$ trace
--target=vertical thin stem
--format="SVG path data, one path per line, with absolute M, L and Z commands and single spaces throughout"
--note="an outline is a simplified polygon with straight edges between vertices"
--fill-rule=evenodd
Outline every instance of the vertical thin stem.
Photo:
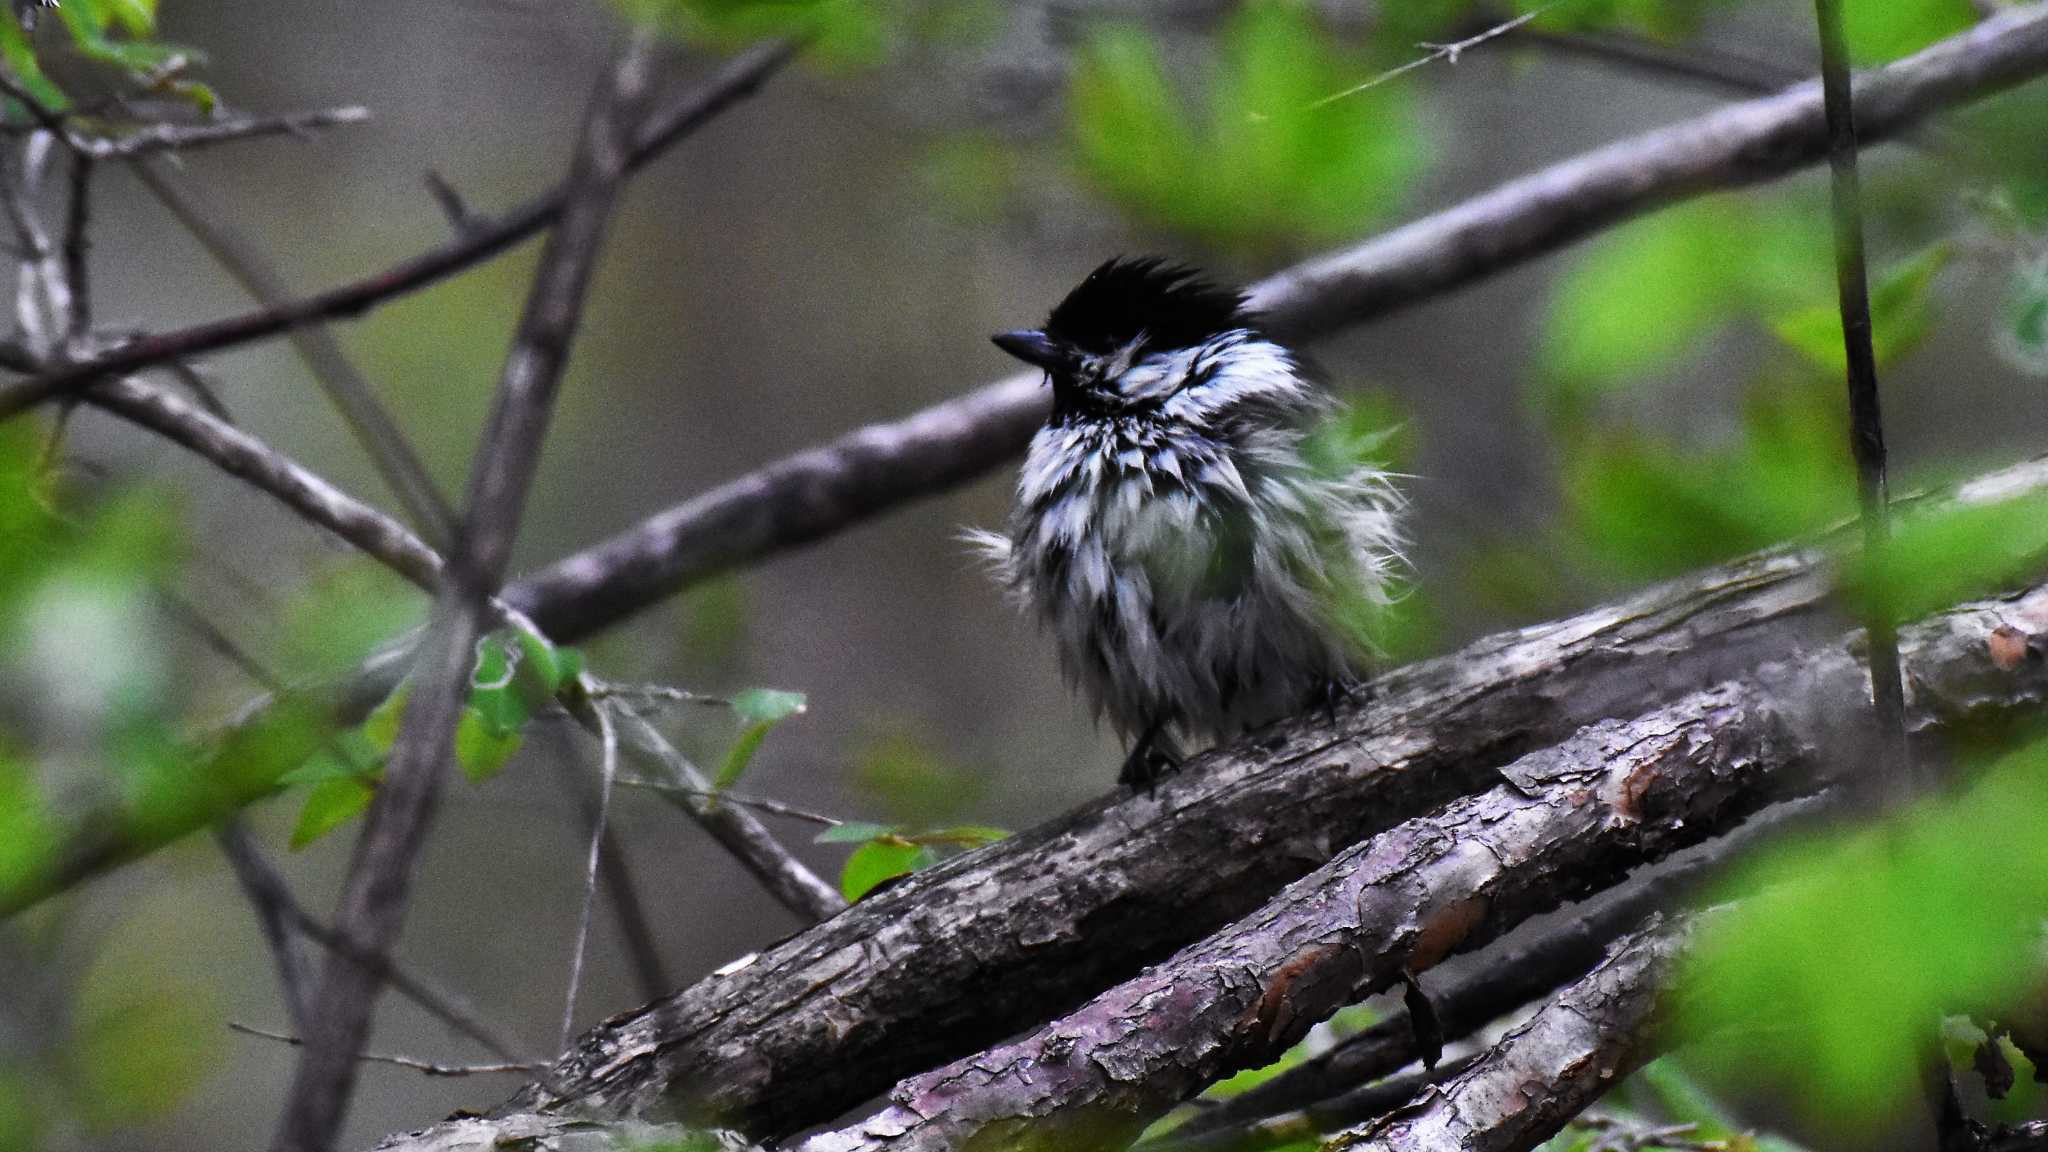
M 589 841 L 583 897 L 572 954 L 557 1051 L 566 1051 L 573 1036 L 574 1013 L 581 983 L 601 859 L 618 761 L 618 738 L 609 707 L 599 706 L 595 711 L 601 742 L 601 783 Z
M 1903 690 L 1896 631 L 1883 585 L 1884 556 L 1890 536 L 1886 458 L 1868 292 L 1853 93 L 1840 0 L 1815 0 L 1822 54 L 1824 104 L 1828 135 L 1839 303 L 1845 342 L 1852 450 L 1857 469 L 1867 568 L 1877 577 L 1866 617 L 1868 656 L 1882 776 L 1895 796 L 1911 789 L 1911 763 L 1905 739 Z

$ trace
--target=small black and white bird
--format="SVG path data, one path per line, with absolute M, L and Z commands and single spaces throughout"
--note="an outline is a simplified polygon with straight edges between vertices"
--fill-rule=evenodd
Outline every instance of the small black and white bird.
M 1130 744 L 1120 782 L 1147 787 L 1180 760 L 1179 738 L 1219 740 L 1346 692 L 1362 678 L 1366 645 L 1356 626 L 1361 608 L 1389 604 L 1401 562 L 1401 497 L 1390 473 L 1371 463 L 1319 459 L 1312 438 L 1333 407 L 1294 353 L 1269 337 L 1241 294 L 1164 260 L 1116 258 L 1097 268 L 1055 308 L 1043 328 L 995 335 L 998 347 L 1048 373 L 1053 411 L 1030 445 L 1006 533 L 970 533 L 1004 585 L 1051 629 L 1067 677 Z

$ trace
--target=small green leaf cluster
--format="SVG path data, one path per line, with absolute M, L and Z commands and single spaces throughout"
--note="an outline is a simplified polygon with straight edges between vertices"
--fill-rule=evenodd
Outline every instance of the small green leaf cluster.
M 204 60 L 192 49 L 157 40 L 157 5 L 155 0 L 66 0 L 53 11 L 71 50 L 84 59 L 115 70 L 146 91 L 187 101 L 203 112 L 211 112 L 218 102 L 212 88 L 185 75 L 189 67 Z M 11 5 L 0 17 L 0 60 L 19 87 L 46 111 L 71 111 L 74 101 L 45 70 L 39 55 L 49 49 L 39 46 L 24 13 L 40 13 L 40 9 Z M 35 19 L 35 28 L 49 21 Z
M 468 698 L 457 725 L 454 741 L 455 761 L 466 778 L 480 785 L 499 773 L 521 746 L 525 726 L 559 696 L 576 693 L 584 666 L 578 649 L 556 646 L 534 632 L 510 627 L 485 636 L 477 645 Z M 279 780 L 282 785 L 310 785 L 291 837 L 292 848 L 304 848 L 368 809 L 383 767 L 397 739 L 413 684 L 409 677 L 384 700 L 358 729 L 341 735 Z

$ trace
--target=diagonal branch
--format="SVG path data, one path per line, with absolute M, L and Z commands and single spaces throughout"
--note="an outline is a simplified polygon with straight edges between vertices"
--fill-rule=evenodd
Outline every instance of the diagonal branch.
M 667 741 L 653 724 L 628 708 L 611 709 L 623 730 L 623 736 L 636 753 L 655 763 L 670 780 L 688 791 L 665 794 L 675 805 L 688 813 L 746 867 L 779 903 L 809 923 L 827 919 L 848 907 L 841 894 L 793 856 L 756 818 L 732 803 L 718 803 L 709 782 Z
M 1422 1148 L 1452 1152 L 1527 1152 L 1551 1136 L 1655 1054 L 1652 1036 L 1664 986 L 1689 935 L 1689 920 L 1670 924 L 1654 924 L 1621 940 L 1605 961 L 1508 1034 L 1470 1068 L 1426 1092 L 1401 1111 L 1341 1135 L 1324 1146 L 1334 1152 L 1401 1152 Z
M 1254 287 L 1253 302 L 1291 339 L 1315 339 L 1429 300 L 1552 252 L 1640 214 L 1692 197 L 1780 178 L 1823 159 L 1827 140 L 1819 84 L 1810 82 L 1778 95 L 1731 105 L 1692 120 L 1623 140 L 1504 184 L 1492 191 L 1354 246 L 1286 269 Z M 638 613 L 686 585 L 828 536 L 885 512 L 974 480 L 1019 452 L 1043 418 L 1046 400 L 1037 375 L 1020 373 L 899 420 L 860 429 L 721 485 L 521 580 L 507 594 L 552 635 L 574 640 Z M 1988 96 L 2048 71 L 2048 2 L 2009 9 L 1960 35 L 1857 80 L 1858 131 L 1867 143 L 1890 139 L 1946 108 Z
M 256 437 L 164 389 L 136 379 L 119 378 L 98 385 L 85 394 L 86 401 L 167 438 L 279 500 L 309 523 L 327 530 L 424 590 L 435 591 L 442 585 L 442 557 L 404 526 L 378 509 L 357 500 Z
M 1194 759 L 1151 797 L 1108 797 L 1031 831 L 917 875 L 731 970 L 590 1032 L 556 1069 L 568 1092 L 528 1091 L 518 1109 L 570 1103 L 600 1115 L 638 1115 L 662 1098 L 688 1116 L 774 1137 L 830 1118 L 908 1074 L 985 1046 L 1163 958 L 1174 949 L 1241 916 L 1345 846 L 1496 780 L 1496 765 L 1609 715 L 1631 715 L 1836 633 L 1825 560 L 1818 553 L 1774 552 L 1676 582 L 1573 618 L 1480 641 L 1458 653 L 1387 673 L 1373 702 L 1329 717 L 1312 713 Z M 2048 484 L 2048 465 L 2028 465 L 1965 489 L 1966 503 L 2018 496 Z
M 1833 797 L 1825 796 L 1777 805 L 1681 861 L 1601 897 L 1527 941 L 1508 940 L 1480 955 L 1479 962 L 1453 981 L 1428 988 L 1429 999 L 1446 1039 L 1464 1036 L 1580 976 L 1597 964 L 1611 943 L 1658 911 L 1674 910 L 1705 879 L 1791 825 L 1812 819 Z M 1153 1152 L 1189 1152 L 1248 1147 L 1252 1137 L 1275 1131 L 1264 1119 L 1279 1114 L 1330 1114 L 1326 1101 L 1346 1099 L 1419 1059 L 1416 1028 L 1402 1010 L 1317 1055 L 1199 1113 L 1175 1129 Z
M 0 389 L 0 420 L 46 399 L 95 380 L 267 339 L 303 325 L 358 316 L 376 306 L 449 277 L 499 255 L 558 222 L 570 195 L 566 183 L 443 246 L 365 278 L 279 307 L 265 307 L 230 318 L 141 339 L 97 357 Z M 734 57 L 701 85 L 664 102 L 633 134 L 627 170 L 636 170 L 750 94 L 798 53 L 798 42 L 778 40 L 762 43 Z
M 370 119 L 367 108 L 347 106 L 303 112 L 189 123 L 156 123 L 115 136 L 98 135 L 67 128 L 65 135 L 66 144 L 79 155 L 96 159 L 135 159 L 170 152 L 181 152 L 259 137 L 283 135 L 304 136 L 319 129 L 361 123 Z
M 446 549 L 455 516 L 417 454 L 371 386 L 326 327 L 309 325 L 288 332 L 287 338 L 329 400 L 343 418 L 410 520 L 436 548 Z M 132 160 L 130 167 L 143 184 L 207 251 L 255 300 L 267 307 L 283 306 L 292 298 L 281 272 L 234 225 L 211 212 L 172 165 L 155 156 Z
M 1854 640 L 1843 640 L 1623 721 L 1604 721 L 1499 769 L 1505 783 L 1388 830 L 1344 852 L 1243 919 L 1028 1035 L 900 1083 L 879 1114 L 804 1142 L 801 1152 L 943 1152 L 995 1143 L 1082 1151 L 1121 1147 L 1147 1123 L 1224 1075 L 1269 1064 L 1335 1009 L 1495 937 L 1518 923 L 1740 822 L 1772 801 L 1813 791 L 1857 763 L 1869 735 L 1859 716 L 1866 683 Z M 2032 634 L 2048 632 L 2048 584 L 2014 598 L 1963 605 L 1907 631 L 1904 638 L 1918 694 L 1913 720 L 1917 734 L 1954 734 L 2038 711 L 2048 695 L 2048 670 L 2037 663 L 2001 671 L 1991 638 L 2002 622 Z
M 474 652 L 507 563 L 593 267 L 627 163 L 628 134 L 647 92 L 654 55 L 650 36 L 639 33 L 595 99 L 568 179 L 561 217 L 549 237 L 473 465 L 466 513 L 392 753 L 356 845 L 339 903 L 335 929 L 366 952 L 383 955 L 395 942 L 402 926 L 411 883 L 451 755 L 455 729 L 469 691 Z M 381 979 L 376 969 L 336 955 L 324 967 L 306 1038 L 273 1146 L 279 1152 L 322 1152 L 332 1146 L 354 1084 Z

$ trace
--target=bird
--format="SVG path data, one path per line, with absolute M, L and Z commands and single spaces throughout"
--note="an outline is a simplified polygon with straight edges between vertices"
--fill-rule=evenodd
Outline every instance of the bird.
M 1001 350 L 1044 372 L 1051 388 L 1050 414 L 1029 443 L 1005 530 L 968 533 L 1000 585 L 1052 635 L 1066 679 L 1128 744 L 1118 783 L 1147 791 L 1184 760 L 1183 742 L 1217 742 L 1318 704 L 1332 707 L 1367 681 L 1374 614 L 1395 602 L 1405 569 L 1402 495 L 1396 474 L 1360 454 L 1326 451 L 1337 406 L 1304 358 L 1276 339 L 1241 290 L 1213 281 L 1193 267 L 1158 257 L 1116 257 L 1095 268 L 1054 307 L 1043 326 L 992 336 Z

